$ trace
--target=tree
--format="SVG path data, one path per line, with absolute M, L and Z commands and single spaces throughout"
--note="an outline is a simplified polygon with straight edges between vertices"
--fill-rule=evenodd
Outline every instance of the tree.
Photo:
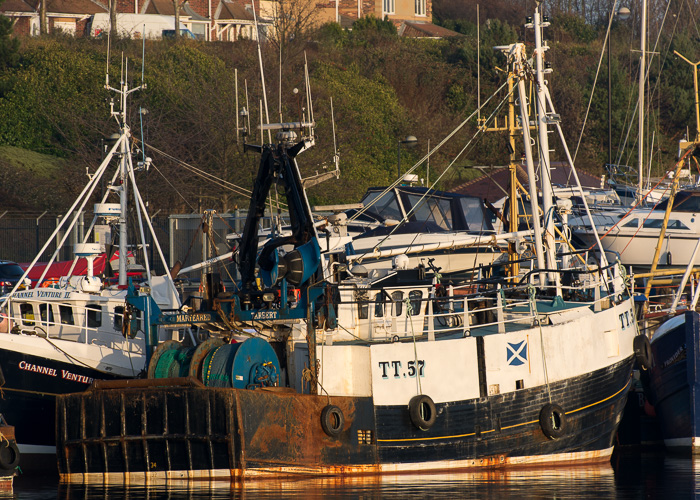
M 4 69 L 16 66 L 19 61 L 19 56 L 18 52 L 20 43 L 18 39 L 11 37 L 13 25 L 11 19 L 5 16 L 0 16 L 0 69 Z
M 303 38 L 305 34 L 315 27 L 318 14 L 316 7 L 318 0 L 281 0 L 275 3 L 274 18 L 273 23 L 274 29 L 270 39 L 278 47 L 290 41 Z
M 117 0 L 109 0 L 109 11 L 110 29 L 109 34 L 112 39 L 115 39 L 117 36 L 117 27 L 118 29 L 117 20 Z
M 179 40 L 180 34 L 180 11 L 183 6 L 189 1 L 187 0 L 173 0 L 173 4 L 175 13 L 174 12 L 175 18 L 175 38 Z
M 47 15 L 46 0 L 40 0 L 40 34 L 44 35 L 48 34 L 48 22 Z

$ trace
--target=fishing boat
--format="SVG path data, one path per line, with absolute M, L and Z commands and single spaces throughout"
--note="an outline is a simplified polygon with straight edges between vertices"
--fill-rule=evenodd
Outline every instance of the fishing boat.
M 126 120 L 126 96 L 133 91 L 124 83 L 120 89 L 113 89 L 121 95 L 121 110 L 112 112 L 120 127 L 119 137 L 54 232 L 14 288 L 0 299 L 0 369 L 5 383 L 2 389 L 4 397 L 0 401 L 0 412 L 16 425 L 16 437 L 19 449 L 26 459 L 25 469 L 49 467 L 55 471 L 55 399 L 57 395 L 86 389 L 94 380 L 136 377 L 145 370 L 148 351 L 152 342 L 147 342 L 140 321 L 140 312 L 134 315 L 125 301 L 131 279 L 128 264 L 129 249 L 126 226 L 129 190 L 136 202 L 137 220 L 152 229 L 136 184 L 130 144 L 130 130 Z M 53 264 L 59 251 L 103 176 L 116 165 L 106 194 L 94 209 L 94 219 L 82 242 L 74 246 L 75 260 L 70 264 Z M 103 246 L 94 240 L 93 229 L 98 221 L 109 224 L 118 237 L 119 256 L 118 281 L 114 283 L 99 277 L 95 271 L 95 259 L 104 259 Z M 178 309 L 180 302 L 170 276 L 153 276 L 144 255 L 147 270 L 145 280 L 137 280 L 138 297 L 148 297 L 164 309 Z M 39 258 L 59 237 L 59 233 L 64 235 L 50 261 L 42 266 L 32 288 L 19 287 L 33 272 Z M 174 333 L 164 328 L 155 333 L 165 340 Z M 162 259 L 164 257 L 154 235 L 152 239 Z M 54 273 L 59 268 L 63 270 L 59 279 Z M 108 202 L 116 194 L 119 203 Z M 80 269 L 79 260 L 86 263 L 85 270 Z M 139 231 L 143 238 L 143 224 Z
M 655 332 L 651 339 L 648 357 L 649 373 L 645 380 L 645 389 L 655 410 L 664 444 L 667 449 L 694 454 L 700 453 L 700 414 L 697 405 L 700 395 L 700 372 L 697 367 L 697 361 L 700 357 L 700 315 L 694 311 L 686 311 L 665 321 Z
M 545 264 L 542 227 L 536 235 L 537 265 L 521 276 L 450 285 L 442 284 L 440 275 L 424 267 L 369 270 L 353 263 L 342 251 L 324 251 L 303 186 L 295 158 L 313 143 L 313 119 L 261 125 L 277 134 L 277 143 L 253 147 L 262 155 L 238 252 L 239 283 L 236 288 L 213 297 L 209 310 L 162 312 L 152 301 L 134 306 L 144 310 L 144 326 L 219 323 L 227 329 L 199 344 L 167 342 L 154 346 L 146 380 L 96 381 L 87 392 L 58 396 L 57 449 L 62 482 L 140 482 L 187 479 L 235 479 L 289 475 L 341 475 L 448 471 L 609 460 L 627 394 L 638 337 L 632 302 L 617 265 L 568 267 L 564 272 Z M 259 250 L 259 224 L 273 180 L 286 195 L 290 210 L 291 234 L 268 239 Z M 503 47 L 514 70 L 521 103 L 526 103 L 525 79 L 533 76 L 522 44 Z M 529 173 L 535 176 L 528 128 L 523 131 Z M 538 10 L 533 23 L 537 33 L 542 29 Z M 538 81 L 545 86 L 538 57 Z M 535 194 L 532 213 L 538 213 Z

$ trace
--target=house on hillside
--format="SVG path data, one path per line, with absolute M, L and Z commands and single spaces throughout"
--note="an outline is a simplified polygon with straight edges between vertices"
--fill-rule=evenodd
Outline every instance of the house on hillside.
M 234 41 L 240 39 L 256 39 L 257 33 L 254 27 L 254 19 L 251 2 L 247 0 L 190 0 L 180 7 L 180 22 L 198 38 L 207 41 Z M 90 24 L 95 14 L 102 16 L 109 14 L 108 0 L 44 0 L 46 5 L 48 32 L 55 33 L 59 31 L 77 36 L 90 36 Z M 0 6 L 0 13 L 13 20 L 14 32 L 15 36 L 36 36 L 40 34 L 40 10 L 42 0 L 5 0 Z M 172 18 L 173 30 L 175 23 L 175 9 L 173 0 L 117 0 L 117 15 L 143 15 L 166 16 Z M 272 29 L 273 21 L 270 15 L 276 10 L 272 7 L 273 1 L 263 0 L 255 3 L 258 25 L 263 36 Z
M 83 36 L 91 19 L 94 14 L 107 12 L 107 8 L 99 2 L 91 0 L 46 0 L 47 12 L 48 31 L 54 33 L 59 31 L 76 36 Z M 40 0 L 5 0 L 0 6 L 0 13 L 13 20 L 13 31 L 16 36 L 38 36 L 40 32 Z
M 451 191 L 456 193 L 477 196 L 490 202 L 494 203 L 508 195 L 510 179 L 509 169 L 505 167 L 490 168 L 483 167 L 479 169 L 484 173 L 484 175 L 455 187 Z M 569 187 L 577 185 L 568 162 L 552 162 L 551 171 L 551 182 L 553 186 Z M 584 188 L 602 188 L 602 178 L 577 169 L 578 176 Z M 517 168 L 516 175 L 519 182 L 526 188 L 528 187 L 528 178 L 524 164 Z
M 253 3 L 249 0 L 189 0 L 179 8 L 180 23 L 192 32 L 196 38 L 206 41 L 235 41 L 241 39 L 256 39 L 259 33 L 263 39 L 272 35 L 280 8 L 279 0 L 260 0 Z M 314 24 L 318 25 L 333 21 L 338 22 L 345 28 L 351 28 L 353 22 L 362 17 L 371 15 L 381 19 L 388 19 L 396 25 L 399 35 L 408 37 L 439 38 L 460 35 L 432 24 L 432 0 L 320 0 L 315 5 Z M 77 36 L 91 36 L 90 25 L 95 14 L 102 16 L 109 13 L 107 0 L 5 0 L 0 6 L 0 13 L 12 19 L 14 23 L 14 33 L 18 36 L 35 36 L 40 34 L 40 6 L 45 1 L 48 32 L 53 33 L 59 31 Z M 175 8 L 173 0 L 117 0 L 117 15 L 153 15 L 171 17 L 175 26 Z M 258 23 L 258 30 L 255 29 L 255 16 Z M 135 36 L 139 30 L 130 30 Z
M 456 32 L 432 24 L 432 0 L 327 0 L 317 4 L 319 24 L 333 21 L 339 23 L 344 28 L 351 28 L 353 22 L 362 17 L 373 16 L 379 19 L 386 19 L 390 21 L 396 26 L 399 36 L 403 36 L 415 38 L 444 38 L 461 35 Z

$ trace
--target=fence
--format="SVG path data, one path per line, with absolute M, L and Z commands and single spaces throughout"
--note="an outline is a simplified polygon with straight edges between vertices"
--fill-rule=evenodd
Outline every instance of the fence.
M 147 226 L 143 225 L 146 236 L 146 253 L 151 269 L 157 274 L 163 274 L 179 261 L 183 268 L 190 266 L 214 256 L 210 254 L 208 240 L 203 234 L 202 227 L 204 219 L 203 214 L 176 214 L 167 216 L 156 216 L 151 219 L 151 224 L 164 255 L 166 267 L 161 261 Z M 37 256 L 63 219 L 63 215 L 44 214 L 33 218 L 14 215 L 7 215 L 0 217 L 0 260 L 9 260 L 21 263 L 29 263 Z M 65 229 L 59 231 L 38 258 L 38 262 L 45 262 L 49 260 L 62 240 L 56 260 L 69 260 L 73 258 L 73 245 L 81 242 L 93 219 L 93 212 L 82 212 L 79 216 L 75 224 L 64 241 Z M 221 255 L 230 251 L 225 237 L 232 233 L 241 233 L 244 225 L 247 211 L 238 209 L 235 213 L 214 214 L 211 225 L 217 254 Z M 140 242 L 138 222 L 129 220 L 128 242 L 133 243 Z M 220 271 L 224 280 L 234 276 L 234 267 L 230 259 Z M 110 231 L 106 226 L 102 226 L 102 234 L 108 239 L 119 231 L 116 227 Z M 137 250 L 137 261 L 143 264 L 143 253 L 141 248 L 130 247 Z M 263 228 L 270 228 L 270 217 L 264 217 L 262 223 Z M 199 280 L 199 272 L 191 272 L 188 277 Z

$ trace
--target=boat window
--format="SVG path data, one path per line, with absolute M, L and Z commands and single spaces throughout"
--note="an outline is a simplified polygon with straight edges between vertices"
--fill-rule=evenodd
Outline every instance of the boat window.
M 684 230 L 689 230 L 691 229 L 684 224 L 684 223 L 679 220 L 669 220 L 667 227 L 667 228 L 671 229 Z
M 414 290 L 409 293 L 409 298 L 411 306 L 412 312 L 411 310 L 411 315 L 415 316 L 421 314 L 423 292 L 419 290 Z
M 643 227 L 649 229 L 658 229 L 662 228 L 663 224 L 663 219 L 648 219 L 643 222 Z
M 358 309 L 358 315 L 359 319 L 368 319 L 369 315 L 369 299 L 366 292 L 356 292 L 356 298 Z
M 20 304 L 20 313 L 22 320 L 22 324 L 29 326 L 34 326 L 35 322 L 35 318 L 32 304 Z
M 396 291 L 391 294 L 391 296 L 393 303 L 393 314 L 396 318 L 402 315 L 403 303 L 403 291 Z
M 114 308 L 114 320 L 113 324 L 116 331 L 122 331 L 124 308 L 123 306 L 118 306 Z
M 421 195 L 404 193 L 404 196 L 411 208 L 415 208 L 412 213 L 411 218 L 412 221 L 425 222 L 425 221 L 434 222 L 443 229 L 450 230 L 453 228 L 452 216 L 450 208 L 450 201 L 445 199 L 441 199 L 433 197 L 428 197 L 422 198 Z
M 392 190 L 391 192 L 387 193 L 373 205 L 365 210 L 368 212 L 373 213 L 385 219 L 392 219 L 401 220 L 403 217 L 394 193 Z M 362 204 L 367 207 L 376 199 L 377 199 L 382 192 L 371 192 L 362 200 Z
M 638 219 L 635 218 L 630 221 L 624 224 L 622 227 L 632 227 L 637 228 L 639 224 L 638 223 Z
M 388 298 L 383 291 L 376 294 L 375 299 L 375 307 L 374 316 L 379 318 L 384 317 L 385 311 L 385 304 Z
M 86 306 L 87 320 L 87 326 L 90 328 L 98 328 L 102 326 L 102 311 L 100 306 L 95 304 L 89 304 Z
M 40 304 L 39 307 L 41 322 L 45 325 L 50 325 L 54 324 L 54 320 L 53 309 L 51 305 L 47 303 L 45 304 Z
M 460 204 L 467 222 L 468 230 L 479 232 L 485 230 L 491 230 L 493 229 L 484 215 L 484 212 L 481 200 L 477 198 L 460 198 Z M 524 209 L 519 212 L 524 214 Z
M 71 306 L 63 305 L 59 305 L 59 311 L 61 324 L 70 325 L 74 325 L 75 323 L 74 321 L 73 310 Z

